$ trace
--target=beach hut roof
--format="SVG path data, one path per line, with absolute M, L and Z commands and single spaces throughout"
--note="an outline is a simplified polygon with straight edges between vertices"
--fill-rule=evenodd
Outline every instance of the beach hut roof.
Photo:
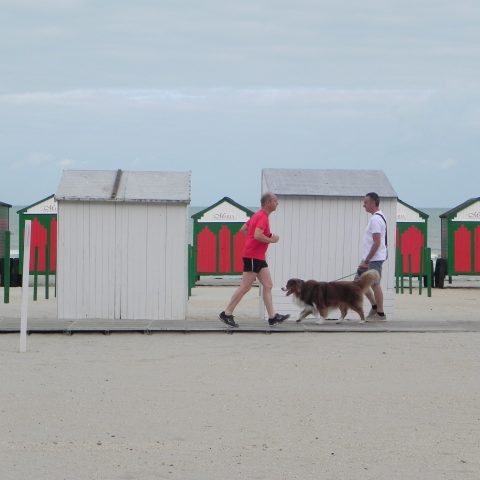
M 467 200 L 461 204 L 443 213 L 438 217 L 443 218 L 449 218 L 454 216 L 459 212 L 463 210 L 474 203 L 480 201 L 480 197 L 476 197 Z
M 315 169 L 266 169 L 262 171 L 267 191 L 281 195 L 312 196 L 363 197 L 366 193 L 374 191 L 382 198 L 397 198 L 396 193 L 385 174 L 381 171 L 377 170 Z
M 27 212 L 27 210 L 28 210 L 54 197 L 54 194 L 52 194 L 36 202 L 17 211 L 17 214 L 21 214 Z
M 10 208 L 13 206 L 11 205 L 0 201 L 0 206 L 2 207 L 6 207 Z
M 428 219 L 429 217 L 429 215 L 414 207 L 410 205 L 398 198 L 397 201 L 401 204 L 417 213 L 420 217 L 424 219 Z
M 108 171 L 96 170 L 65 170 L 62 175 L 58 189 L 55 195 L 56 200 L 75 201 L 103 201 L 126 202 L 154 202 L 163 203 L 167 202 L 190 203 L 191 172 L 139 171 L 132 171 L 112 170 Z
M 200 218 L 206 213 L 213 209 L 224 202 L 226 202 L 241 210 L 247 214 L 247 215 L 251 216 L 255 213 L 248 208 L 241 205 L 229 197 L 224 197 L 218 201 L 214 204 L 192 215 L 191 214 L 191 218 L 195 220 Z

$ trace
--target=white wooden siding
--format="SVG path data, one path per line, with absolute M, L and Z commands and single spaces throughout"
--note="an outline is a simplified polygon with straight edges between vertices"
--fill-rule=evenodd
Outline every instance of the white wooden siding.
M 301 310 L 280 290 L 291 277 L 329 281 L 335 280 L 355 272 L 361 259 L 364 232 L 370 216 L 363 209 L 362 199 L 345 197 L 295 196 L 278 196 L 279 202 L 278 210 L 270 215 L 271 230 L 280 236 L 279 243 L 270 245 L 268 252 L 268 262 L 271 270 L 273 282 L 273 300 L 276 311 L 295 315 Z M 388 225 L 389 259 L 383 264 L 382 284 L 384 295 L 385 310 L 389 318 L 393 318 L 395 294 L 394 289 L 395 283 L 394 274 L 396 199 L 388 199 L 381 202 L 381 207 L 387 219 Z M 348 318 L 359 318 L 355 313 L 351 313 Z M 353 276 L 345 279 L 351 280 Z M 260 307 L 263 313 L 262 303 Z
M 57 281 L 58 317 L 64 319 L 96 318 L 103 319 L 184 319 L 186 312 L 187 290 L 187 256 L 186 245 L 187 209 L 185 204 L 82 202 L 69 202 L 59 201 L 58 248 L 58 277 Z

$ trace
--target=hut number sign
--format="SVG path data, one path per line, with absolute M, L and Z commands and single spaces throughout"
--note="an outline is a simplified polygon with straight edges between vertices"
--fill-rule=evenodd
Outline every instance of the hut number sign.
M 200 222 L 219 223 L 228 223 L 233 222 L 240 223 L 245 223 L 249 218 L 243 210 L 239 209 L 234 206 L 224 202 L 211 210 L 204 213 L 198 221 Z
M 57 202 L 53 199 L 55 198 L 50 198 L 30 208 L 25 212 L 28 214 L 57 214 Z
M 219 213 L 215 213 L 213 217 L 214 220 L 219 222 L 228 221 L 237 221 L 235 215 L 229 212 L 217 212 Z
M 476 202 L 456 214 L 456 217 L 451 221 L 470 221 L 474 222 L 476 221 L 480 221 L 480 202 Z
M 425 223 L 425 220 L 416 212 L 400 203 L 397 203 L 397 215 L 396 222 L 418 222 Z

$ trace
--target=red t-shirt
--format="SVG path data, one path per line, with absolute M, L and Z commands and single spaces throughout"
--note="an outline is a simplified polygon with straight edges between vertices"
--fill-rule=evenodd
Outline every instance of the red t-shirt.
M 259 241 L 254 238 L 254 233 L 257 228 L 263 230 L 263 234 L 270 237 L 270 229 L 268 216 L 264 210 L 259 210 L 246 222 L 247 230 L 247 239 L 244 246 L 243 257 L 254 258 L 260 260 L 266 260 L 266 252 L 269 244 Z

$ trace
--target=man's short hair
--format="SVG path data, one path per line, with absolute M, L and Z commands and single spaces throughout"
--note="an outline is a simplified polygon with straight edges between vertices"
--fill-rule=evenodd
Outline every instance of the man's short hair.
M 379 195 L 375 192 L 370 192 L 366 194 L 366 197 L 368 197 L 372 199 L 375 203 L 376 206 L 378 207 L 380 203 L 380 199 Z
M 270 192 L 265 192 L 261 197 L 261 205 L 262 207 L 269 201 L 273 198 L 274 198 L 274 194 Z

